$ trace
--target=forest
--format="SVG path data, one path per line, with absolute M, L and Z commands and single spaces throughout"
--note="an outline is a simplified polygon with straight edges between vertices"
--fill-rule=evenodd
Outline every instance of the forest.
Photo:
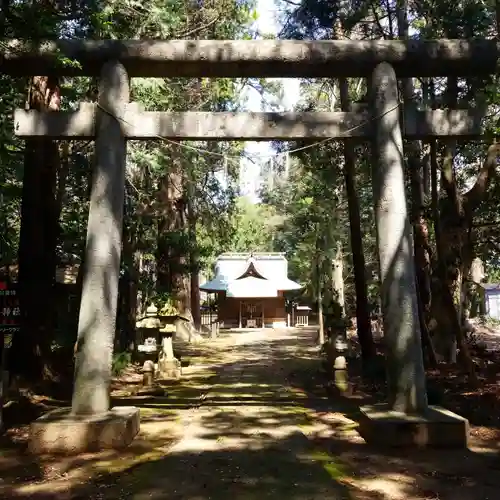
M 126 372 L 138 322 L 152 303 L 162 310 L 173 309 L 189 318 L 195 330 L 201 330 L 200 279 L 212 277 L 215 260 L 223 252 L 284 252 L 289 262 L 289 276 L 305 286 L 292 299 L 312 307 L 320 325 L 319 341 L 328 359 L 328 338 L 337 331 L 349 333 L 358 356 L 352 363 L 352 379 L 369 392 L 383 391 L 384 370 L 380 312 L 379 270 L 372 186 L 372 151 L 369 143 L 329 140 L 272 143 L 272 153 L 249 153 L 244 142 L 175 141 L 160 137 L 153 141 L 128 141 L 123 236 L 113 370 Z M 401 104 L 419 109 L 471 108 L 485 109 L 482 140 L 405 141 L 406 191 L 412 227 L 419 318 L 430 402 L 450 402 L 456 411 L 468 411 L 484 427 L 498 425 L 500 356 L 484 339 L 497 336 L 497 321 L 486 316 L 483 284 L 500 281 L 500 184 L 497 173 L 500 84 L 497 74 L 486 77 L 409 78 L 400 81 Z M 15 135 L 13 110 L 65 111 L 77 109 L 80 102 L 97 102 L 98 78 L 36 75 L 26 79 L 3 74 L 0 61 L 0 281 L 16 287 L 19 296 L 20 329 L 13 334 L 6 362 L 11 398 L 28 395 L 30 409 L 38 396 L 67 399 L 71 393 L 78 322 L 94 156 L 94 141 L 58 141 L 45 138 L 21 139 Z M 367 0 L 276 0 L 275 10 L 280 33 L 263 33 L 259 28 L 259 6 L 255 0 L 211 0 L 207 2 L 148 0 L 1 1 L 0 6 L 0 53 L 13 38 L 28 42 L 64 38 L 86 39 L 249 40 L 268 38 L 303 40 L 386 40 L 500 38 L 500 5 L 499 1 Z M 131 99 L 151 111 L 238 111 L 248 109 L 249 95 L 257 96 L 265 111 L 281 110 L 285 84 L 278 79 L 136 78 L 131 80 Z M 364 78 L 313 79 L 300 80 L 300 94 L 293 111 L 349 111 L 367 105 L 367 85 Z M 259 172 L 253 200 L 244 193 L 242 178 L 248 168 Z M 23 408 L 7 417 L 7 426 L 17 426 Z

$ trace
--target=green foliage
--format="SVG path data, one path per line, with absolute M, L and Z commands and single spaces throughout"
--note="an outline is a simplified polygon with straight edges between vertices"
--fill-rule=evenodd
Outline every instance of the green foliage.
M 158 293 L 155 298 L 155 303 L 158 309 L 159 315 L 164 316 L 174 316 L 179 314 L 179 311 L 175 304 L 175 298 L 170 296 L 169 294 L 163 293 L 164 294 Z
M 21 106 L 23 85 L 20 79 L 14 80 L 5 76 L 0 76 L 0 134 L 0 266 L 10 263 L 14 260 L 17 254 L 18 238 L 20 227 L 20 221 L 18 216 L 20 208 L 20 199 L 22 191 L 22 142 L 14 137 L 13 132 L 12 109 Z
M 366 0 L 333 1 L 319 0 L 301 0 L 300 2 L 283 4 L 282 11 L 283 29 L 279 36 L 284 38 L 301 39 L 331 39 L 337 36 L 336 26 L 340 23 L 344 36 L 353 39 L 389 39 L 398 37 L 398 9 L 406 9 L 413 38 L 433 39 L 442 38 L 491 38 L 497 36 L 497 10 L 494 3 L 474 1 L 458 4 L 449 0 L 441 2 L 405 2 L 394 5 L 370 2 Z M 486 198 L 475 208 L 471 234 L 476 255 L 480 256 L 487 265 L 487 272 L 492 278 L 498 267 L 500 247 L 497 230 L 500 219 L 500 186 L 497 175 L 492 175 Z M 485 104 L 488 110 L 485 125 L 492 135 L 498 128 L 499 85 L 497 77 L 489 78 L 458 78 L 458 106 L 481 106 Z M 464 142 L 456 144 L 456 156 L 454 170 L 458 190 L 464 194 L 475 184 L 488 142 Z M 367 258 L 367 273 L 370 279 L 376 277 L 376 256 L 373 250 L 375 235 L 372 216 L 369 212 L 371 193 L 362 177 L 369 178 L 369 156 L 358 150 L 362 163 L 357 182 L 362 213 L 365 254 Z M 331 109 L 338 105 L 335 96 L 327 96 L 330 82 L 322 80 L 307 80 L 307 90 L 303 88 L 303 104 L 311 110 L 327 105 Z M 435 78 L 432 82 L 434 86 L 436 104 L 440 107 L 446 107 L 447 91 L 447 78 Z M 415 99 L 419 105 L 428 104 L 429 95 L 425 95 L 423 85 L 429 81 L 415 79 Z M 303 237 L 299 244 L 293 242 L 293 228 L 286 239 L 290 255 L 302 246 L 309 249 L 310 255 L 314 242 L 305 243 Z M 304 205 L 293 209 L 288 209 L 297 223 L 302 218 L 305 227 L 310 229 L 314 219 L 309 215 L 299 217 L 299 210 L 304 210 Z M 328 158 L 332 165 L 341 163 L 341 152 L 332 150 Z M 306 269 L 300 269 L 304 259 L 299 259 L 299 263 L 293 264 L 299 273 L 304 273 Z M 306 164 L 316 171 L 319 157 Z M 438 144 L 440 163 L 445 144 Z M 430 213 L 430 191 L 424 201 Z M 441 208 L 447 195 L 441 191 Z M 358 84 L 352 78 L 349 82 L 351 89 Z M 325 150 L 326 146 L 313 149 Z M 428 220 L 430 229 L 433 221 Z M 339 186 L 338 182 L 330 185 Z M 373 289 L 372 280 L 369 286 Z
M 139 270 L 137 280 L 146 303 L 168 304 L 172 297 L 155 294 L 154 264 L 158 242 L 186 257 L 182 274 L 210 269 L 217 255 L 225 251 L 282 251 L 287 254 L 291 277 L 306 284 L 306 294 L 314 301 L 319 287 L 327 287 L 335 245 L 340 240 L 346 256 L 345 274 L 347 303 L 354 304 L 343 166 L 343 149 L 340 143 L 331 141 L 312 146 L 306 142 L 278 146 L 278 150 L 304 148 L 292 154 L 288 179 L 281 176 L 273 186 L 264 186 L 259 204 L 253 204 L 238 194 L 239 161 L 244 145 L 238 143 L 184 142 L 180 145 L 160 138 L 156 141 L 128 143 L 125 230 L 122 273 Z M 0 27 L 6 37 L 19 38 L 29 43 L 40 38 L 122 38 L 251 39 L 255 37 L 256 2 L 252 0 L 224 0 L 203 4 L 168 0 L 147 0 L 143 1 L 103 0 L 64 2 L 51 5 L 21 0 L 0 11 Z M 270 98 L 274 110 L 283 91 L 280 84 L 259 79 L 227 79 L 135 78 L 132 82 L 132 98 L 149 110 L 184 111 L 236 111 L 242 107 L 242 91 L 249 86 Z M 336 20 L 341 19 L 346 37 L 373 39 L 398 36 L 393 6 L 361 0 L 338 1 L 304 0 L 282 4 L 284 25 L 281 37 L 300 39 L 332 39 Z M 0 266 L 16 260 L 19 235 L 23 169 L 23 143 L 13 135 L 12 109 L 25 106 L 27 81 L 0 74 Z M 75 140 L 66 151 L 61 145 L 62 165 L 57 177 L 62 196 L 58 252 L 60 261 L 80 259 L 85 241 L 93 145 Z M 409 15 L 414 36 L 420 38 L 495 36 L 495 10 L 492 2 L 458 2 L 410 2 Z M 368 147 L 358 146 L 356 180 L 370 295 L 377 295 L 377 262 L 370 176 L 371 160 Z M 499 260 L 500 183 L 493 177 L 485 202 L 475 211 L 473 231 L 476 252 L 488 264 L 489 279 L 494 279 Z M 460 78 L 458 104 L 487 105 L 490 112 L 484 123 L 491 134 L 498 132 L 497 114 L 500 98 L 497 79 Z M 335 81 L 310 79 L 303 82 L 298 110 L 339 110 Z M 458 144 L 455 171 L 458 189 L 465 191 L 473 184 L 478 172 L 478 159 L 484 156 L 485 143 Z M 69 78 L 62 82 L 62 109 L 74 109 L 80 100 L 92 98 L 96 83 L 92 78 Z M 179 193 L 188 222 L 161 232 L 158 221 L 169 213 L 160 191 L 167 183 Z M 446 79 L 434 79 L 437 106 L 445 106 Z M 351 94 L 358 100 L 364 92 L 363 83 L 353 79 L 349 81 Z M 417 103 L 424 103 L 423 82 L 415 81 Z M 61 64 L 77 64 L 61 57 Z
M 122 275 L 136 279 L 144 304 L 164 300 L 162 295 L 156 296 L 156 249 L 162 237 L 166 246 L 187 257 L 181 271 L 184 276 L 195 270 L 208 269 L 218 254 L 228 249 L 232 238 L 239 169 L 238 161 L 225 162 L 226 155 L 237 158 L 243 153 L 243 144 L 210 143 L 202 141 L 178 145 L 165 139 L 146 143 L 129 142 L 128 147 L 124 220 L 124 247 L 122 253 Z M 60 3 L 49 6 L 22 0 L 0 6 L 0 29 L 5 36 L 23 40 L 27 43 L 43 38 L 180 39 L 248 39 L 254 36 L 251 26 L 256 17 L 255 0 L 223 0 L 206 4 L 194 4 L 181 1 L 149 0 L 145 2 L 131 2 L 123 0 L 93 0 L 85 2 Z M 20 211 L 22 190 L 24 142 L 14 137 L 12 112 L 15 108 L 24 107 L 27 89 L 26 80 L 0 75 L 0 266 L 16 263 L 21 222 Z M 60 196 L 59 238 L 57 251 L 58 265 L 80 261 L 84 250 L 93 159 L 93 142 L 73 141 L 68 146 L 60 144 L 61 163 L 57 175 L 57 186 Z M 147 110 L 195 110 L 214 111 L 237 110 L 241 105 L 240 93 L 253 81 L 229 79 L 134 78 L 132 82 L 132 99 L 143 104 Z M 189 216 L 194 222 L 159 234 L 159 221 L 165 214 L 166 209 L 159 195 L 165 178 L 179 174 L 174 189 L 181 189 L 184 206 L 183 218 Z M 62 97 L 61 110 L 77 109 L 79 101 L 96 99 L 97 81 L 93 78 L 67 78 L 60 82 Z M 75 65 L 76 61 L 61 57 L 60 64 Z
M 127 367 L 131 365 L 132 361 L 132 354 L 129 352 L 120 352 L 114 354 L 112 362 L 112 372 L 113 376 L 119 376 Z
M 264 252 L 273 250 L 273 241 L 275 236 L 277 220 L 274 213 L 273 207 L 265 204 L 258 204 L 254 203 L 246 197 L 239 197 L 236 202 L 236 207 L 231 219 L 230 224 L 233 229 L 232 237 L 228 245 L 228 250 L 236 252 Z
M 238 170 L 236 162 L 225 162 L 225 156 L 237 157 L 242 151 L 242 144 L 221 144 L 202 142 L 177 144 L 170 141 L 159 141 L 155 143 L 131 143 L 129 149 L 129 162 L 128 181 L 131 187 L 128 191 L 129 214 L 140 214 L 127 220 L 128 230 L 134 237 L 138 250 L 156 248 L 158 242 L 165 248 L 172 248 L 175 255 L 189 256 L 183 265 L 176 265 L 176 271 L 186 276 L 192 271 L 210 268 L 217 254 L 225 250 L 232 233 L 230 214 L 234 207 Z M 164 1 L 152 0 L 139 8 L 146 14 L 137 18 L 130 10 L 118 15 L 133 18 L 135 22 L 127 21 L 128 30 L 134 28 L 140 37 L 152 32 L 154 37 L 181 38 L 185 32 L 187 38 L 236 38 L 244 36 L 253 15 L 253 2 L 225 0 L 210 7 L 193 8 L 179 1 L 166 7 Z M 161 79 L 137 78 L 132 81 L 132 95 L 134 100 L 142 103 L 146 109 L 184 111 L 191 110 L 220 111 L 237 109 L 242 81 L 226 79 Z M 172 187 L 172 196 L 181 198 L 188 222 L 159 232 L 159 219 L 171 217 L 173 208 L 165 205 L 157 196 L 168 183 Z M 149 274 L 140 278 L 140 285 L 143 290 L 150 286 Z M 118 3 L 113 3 L 112 13 L 116 16 Z M 226 170 L 226 178 L 220 175 Z

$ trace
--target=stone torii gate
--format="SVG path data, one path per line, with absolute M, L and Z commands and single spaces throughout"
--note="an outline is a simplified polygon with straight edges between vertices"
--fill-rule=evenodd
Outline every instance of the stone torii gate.
M 425 76 L 462 76 L 495 73 L 498 52 L 496 42 L 487 40 L 387 41 L 333 41 L 311 42 L 285 41 L 66 41 L 42 43 L 37 49 L 25 48 L 22 42 L 12 41 L 0 56 L 1 71 L 13 75 L 52 74 L 100 76 L 98 104 L 83 103 L 76 112 L 44 112 L 15 110 L 15 130 L 20 137 L 50 137 L 56 139 L 96 139 L 96 156 L 87 233 L 86 264 L 79 321 L 75 384 L 71 411 L 47 414 L 32 424 L 31 449 L 36 452 L 78 452 L 97 448 L 127 446 L 139 429 L 139 414 L 136 408 L 110 408 L 109 387 L 116 316 L 121 245 L 127 139 L 251 140 L 347 138 L 373 142 L 373 183 L 388 371 L 388 404 L 382 407 L 363 407 L 362 429 L 367 439 L 376 441 L 381 434 L 386 442 L 394 441 L 466 446 L 468 422 L 463 418 L 427 404 L 416 296 L 411 229 L 407 212 L 404 183 L 403 135 L 411 139 L 427 139 L 433 137 L 476 138 L 481 134 L 481 114 L 479 110 L 419 110 L 409 106 L 401 114 L 396 77 Z M 129 79 L 134 76 L 153 77 L 370 77 L 371 106 L 354 112 L 308 113 L 179 113 L 145 112 L 129 100 Z M 80 65 L 61 66 L 60 56 L 78 61 Z M 102 334 L 107 339 L 107 350 L 94 348 Z

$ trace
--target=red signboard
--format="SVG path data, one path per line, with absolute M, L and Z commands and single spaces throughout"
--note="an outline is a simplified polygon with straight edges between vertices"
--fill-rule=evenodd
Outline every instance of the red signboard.
M 16 287 L 5 282 L 0 282 L 0 331 L 4 333 L 14 333 L 20 329 L 20 319 L 21 321 L 20 313 L 19 298 L 17 292 Z

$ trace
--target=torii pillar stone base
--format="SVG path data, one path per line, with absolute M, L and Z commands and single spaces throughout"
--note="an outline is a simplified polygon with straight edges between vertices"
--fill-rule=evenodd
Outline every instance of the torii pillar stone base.
M 392 410 L 388 404 L 378 404 L 361 407 L 361 415 L 359 419 L 359 433 L 367 443 L 382 447 L 457 448 L 468 448 L 469 425 L 468 420 L 456 414 L 438 406 L 429 406 L 423 413 L 411 414 Z
M 56 410 L 43 415 L 31 424 L 29 447 L 30 451 L 35 454 L 56 454 L 75 455 L 88 452 L 95 452 L 106 449 L 122 449 L 127 447 L 133 440 L 139 431 L 140 423 L 140 413 L 138 408 L 132 407 L 115 407 L 102 416 L 79 417 L 72 414 L 69 408 Z
M 375 133 L 372 182 L 373 186 L 380 270 L 381 296 L 386 354 L 388 400 L 386 404 L 361 407 L 359 432 L 367 442 L 384 446 L 457 447 L 462 448 L 467 447 L 469 428 L 467 420 L 442 408 L 428 405 L 423 361 L 413 254 L 412 233 L 408 215 L 405 193 L 403 144 L 399 116 L 398 86 L 395 71 L 388 63 L 381 63 L 374 70 L 372 81 L 372 109 Z

